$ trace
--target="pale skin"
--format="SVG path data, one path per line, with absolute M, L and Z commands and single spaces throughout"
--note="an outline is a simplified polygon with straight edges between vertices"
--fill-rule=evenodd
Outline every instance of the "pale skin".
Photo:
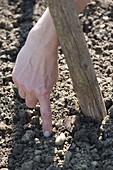
M 25 44 L 20 51 L 17 57 L 16 63 L 12 73 L 13 77 L 13 80 L 15 84 L 18 88 L 19 94 L 24 100 L 25 98 L 26 105 L 31 108 L 34 108 L 38 101 L 40 104 L 40 110 L 43 123 L 42 124 L 43 133 L 45 137 L 47 137 L 51 135 L 52 129 L 52 114 L 50 104 L 50 94 L 58 78 L 58 66 L 57 62 L 58 56 L 58 51 L 57 51 L 59 44 L 58 37 L 48 8 L 47 8 L 43 15 L 29 33 L 26 41 Z M 89 1 L 90 0 L 78 0 L 74 3 L 76 3 L 77 11 L 78 14 L 82 11 Z

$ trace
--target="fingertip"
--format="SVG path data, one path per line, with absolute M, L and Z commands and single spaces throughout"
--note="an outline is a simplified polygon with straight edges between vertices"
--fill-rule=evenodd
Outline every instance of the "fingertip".
M 45 137 L 49 137 L 51 135 L 51 131 L 43 131 L 44 138 Z
M 35 96 L 30 95 L 32 94 L 26 93 L 25 99 L 27 107 L 31 108 L 35 108 L 35 107 L 37 103 L 37 98 L 36 100 Z
M 37 103 L 28 103 L 27 101 L 26 105 L 27 107 L 32 109 L 35 108 L 36 104 Z

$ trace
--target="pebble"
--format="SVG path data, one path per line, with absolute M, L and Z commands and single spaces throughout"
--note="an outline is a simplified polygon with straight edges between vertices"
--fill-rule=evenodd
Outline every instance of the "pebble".
M 25 112 L 26 115 L 30 118 L 31 118 L 33 113 L 32 112 L 31 110 L 27 109 Z M 20 114 L 20 116 L 21 116 L 21 115 Z
M 57 170 L 61 170 L 60 166 L 59 168 L 54 168 L 54 165 L 50 165 L 50 166 L 45 169 L 48 170 L 55 170 L 53 169 Z M 57 166 L 57 165 L 56 164 L 56 166 Z
M 104 140 L 106 140 L 108 135 L 107 136 L 107 132 L 104 130 L 102 133 L 102 140 L 106 141 Z
M 39 123 L 39 116 L 37 115 L 38 116 L 33 116 L 31 119 L 31 123 L 35 125 L 38 125 Z
M 27 130 L 23 137 L 22 136 L 22 141 L 25 142 L 27 142 L 34 138 L 35 134 L 32 130 Z
M 68 162 L 69 162 L 72 156 L 72 153 L 69 151 L 67 151 L 65 155 L 65 161 Z
M 55 143 L 55 144 L 59 146 L 63 145 L 65 140 L 66 140 L 65 134 L 63 133 L 62 133 L 56 138 Z
M 23 162 L 21 169 L 22 170 L 32 170 L 33 168 L 33 161 L 29 161 L 24 163 Z
M 106 25 L 105 24 L 101 24 L 100 26 L 101 30 L 103 27 L 104 29 Z
M 92 158 L 96 160 L 100 160 L 100 157 L 97 153 L 93 152 L 92 153 Z
M 5 131 L 7 127 L 7 126 L 3 121 L 1 122 L 0 123 L 0 131 Z
M 57 129 L 58 128 L 62 126 L 62 124 L 63 120 L 59 120 L 56 124 Z
M 106 170 L 113 170 L 113 166 L 110 165 L 106 167 Z
M 41 150 L 35 150 L 35 155 L 39 155 L 43 152 Z
M 88 168 L 86 164 L 82 164 L 81 166 L 81 170 L 87 170 Z
M 39 163 L 41 163 L 41 158 L 42 160 L 41 155 L 38 155 L 34 157 L 34 162 Z
M 0 28 L 3 29 L 5 28 L 5 19 L 1 19 L 0 24 Z
M 98 162 L 96 161 L 92 161 L 91 163 L 93 167 L 96 167 L 98 164 Z
M 98 77 L 97 76 L 97 80 L 99 84 L 102 83 L 102 79 Z
M 9 32 L 10 31 L 13 29 L 13 24 L 9 22 L 7 22 L 6 24 L 6 28 Z
M 94 1 L 89 2 L 91 3 L 91 5 L 95 6 L 96 4 L 96 2 Z
M 74 144 L 73 142 L 70 147 L 70 150 L 73 151 L 75 150 L 76 146 L 75 142 Z
M 52 163 L 53 159 L 53 157 L 51 156 L 46 156 L 45 161 L 45 163 L 49 163 L 48 164 Z
M 64 154 L 62 150 L 59 150 L 58 153 L 59 157 L 62 157 Z
M 81 156 L 81 154 L 80 153 L 76 153 L 76 158 L 80 158 Z
M 7 56 L 3 54 L 3 56 L 2 54 L 0 58 L 4 60 L 8 59 L 7 58 Z
M 110 20 L 109 19 L 109 17 L 107 16 L 103 16 L 103 20 L 106 21 Z
M 105 99 L 105 105 L 107 109 L 107 110 L 111 108 L 112 106 L 112 99 L 108 97 Z M 111 116 L 113 115 L 110 115 L 110 117 Z M 113 112 L 111 113 L 113 114 Z M 112 118 L 113 117 L 111 117 L 111 118 Z

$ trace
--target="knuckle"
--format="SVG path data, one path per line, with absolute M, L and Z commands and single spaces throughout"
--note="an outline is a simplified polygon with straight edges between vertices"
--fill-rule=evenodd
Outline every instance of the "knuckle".
M 35 106 L 35 104 L 28 101 L 26 103 L 27 107 L 32 108 L 36 107 Z
M 36 100 L 33 96 L 28 96 L 30 95 L 26 96 L 26 105 L 30 108 L 35 108 L 37 102 L 37 98 Z

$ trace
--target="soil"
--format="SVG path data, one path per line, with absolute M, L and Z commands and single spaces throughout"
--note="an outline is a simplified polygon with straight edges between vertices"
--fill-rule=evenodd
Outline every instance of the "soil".
M 59 79 L 51 95 L 51 104 L 53 115 L 53 132 L 51 137 L 45 138 L 42 134 L 41 120 L 40 115 L 39 106 L 37 105 L 35 109 L 30 109 L 26 107 L 25 103 L 26 102 L 19 97 L 17 88 L 15 86 L 12 81 L 12 72 L 18 52 L 23 45 L 25 41 L 29 31 L 38 20 L 46 8 L 46 4 L 44 0 L 0 0 L 0 80 L 0 169 L 3 170 L 113 170 L 113 94 L 112 96 L 113 88 L 112 84 L 113 76 L 113 5 L 112 0 L 104 4 L 99 1 L 92 1 L 85 9 L 83 13 L 79 16 L 86 40 L 88 48 L 90 52 L 95 71 L 97 76 L 98 82 L 100 86 L 107 110 L 107 115 L 100 125 L 96 122 L 84 117 L 80 110 L 79 103 L 77 99 L 76 94 L 73 90 L 72 83 L 61 47 L 59 50 Z

